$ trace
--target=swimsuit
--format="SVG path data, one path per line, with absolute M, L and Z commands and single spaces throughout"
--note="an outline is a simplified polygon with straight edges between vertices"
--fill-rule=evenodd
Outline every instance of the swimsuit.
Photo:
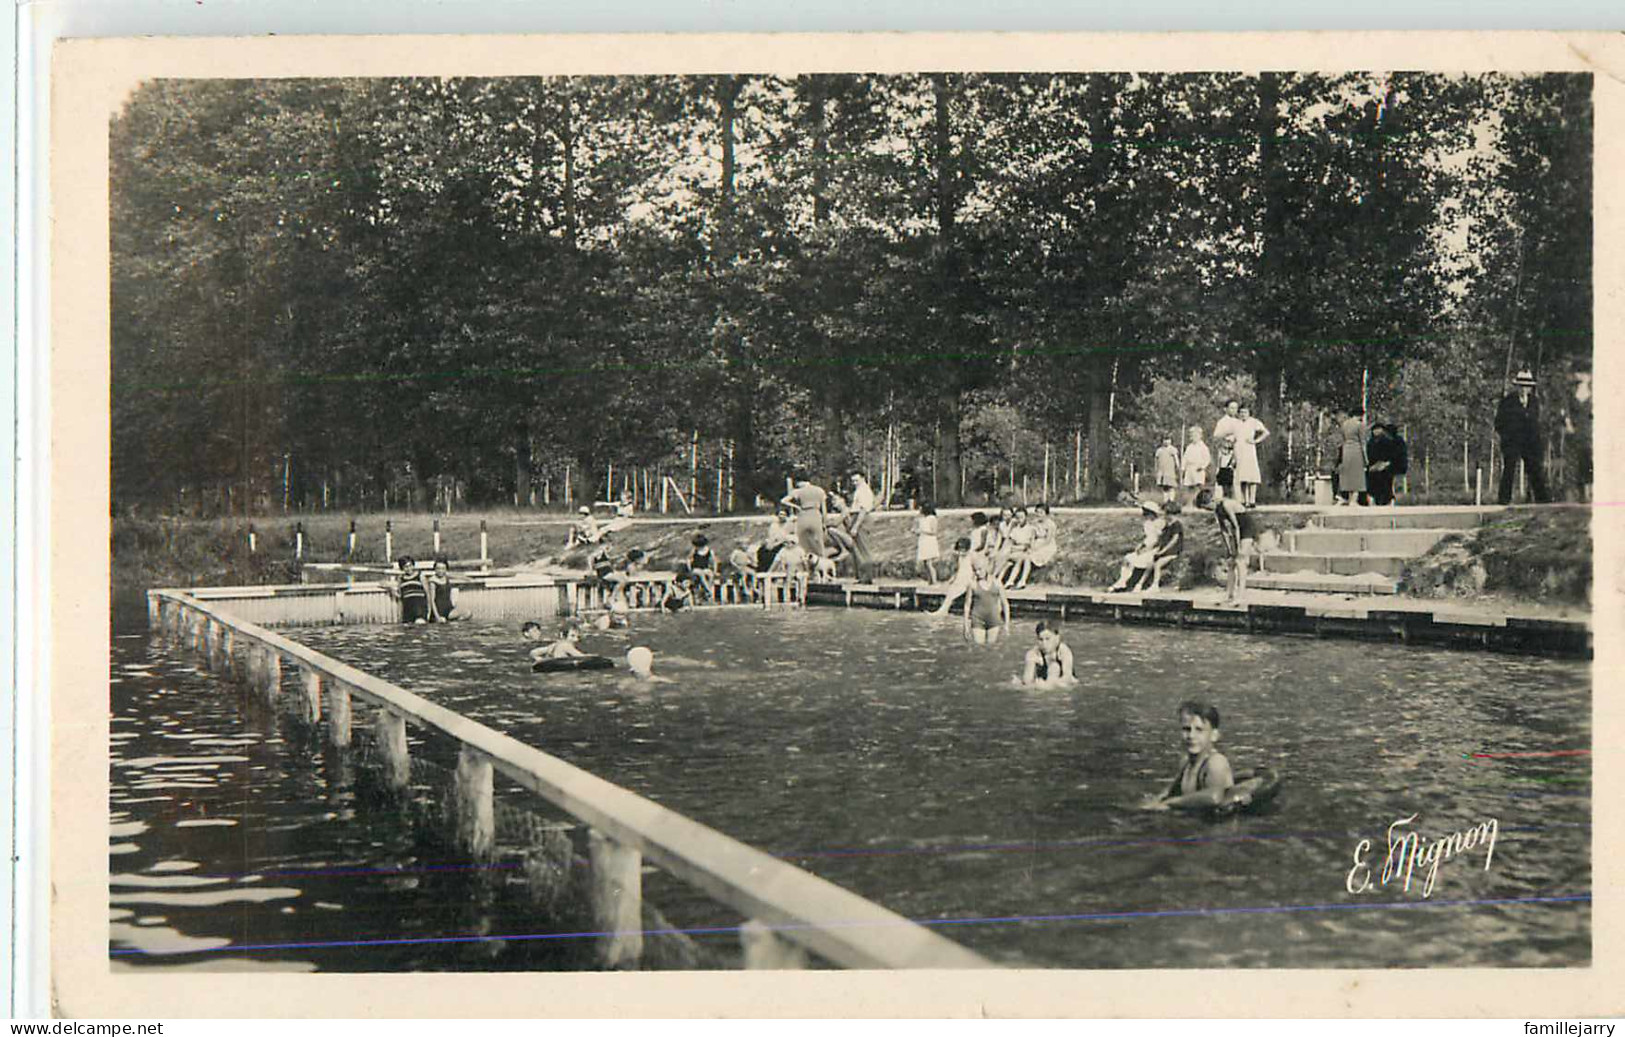
M 434 596 L 435 610 L 441 619 L 449 619 L 453 610 L 451 587 L 449 579 L 444 582 L 431 581 Z
M 1191 761 L 1187 759 L 1180 772 L 1170 787 L 1169 795 L 1173 796 L 1193 794 L 1202 790 L 1207 787 L 1207 770 L 1215 754 L 1210 753 L 1202 758 L 1196 769 L 1193 786 L 1190 790 L 1186 791 L 1184 787 L 1186 777 L 1191 773 Z
M 428 618 L 428 595 L 420 579 L 415 573 L 401 576 L 399 591 L 402 613 L 402 623 L 409 623 Z
M 987 589 L 971 586 L 971 620 L 974 626 L 984 629 L 992 629 L 1003 624 L 999 601 L 1002 596 L 1002 587 L 995 584 Z

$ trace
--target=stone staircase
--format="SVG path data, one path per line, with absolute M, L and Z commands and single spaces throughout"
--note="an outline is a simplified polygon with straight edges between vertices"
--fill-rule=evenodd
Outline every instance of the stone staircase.
M 1478 527 L 1501 508 L 1454 507 L 1412 508 L 1333 508 L 1314 516 L 1307 528 L 1282 533 L 1279 549 L 1262 554 L 1262 572 L 1248 577 L 1249 588 L 1347 594 L 1396 594 L 1405 563 L 1424 554 L 1446 535 Z

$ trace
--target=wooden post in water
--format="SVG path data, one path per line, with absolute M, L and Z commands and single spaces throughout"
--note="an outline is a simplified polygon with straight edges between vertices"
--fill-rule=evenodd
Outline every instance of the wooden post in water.
M 749 970 L 800 970 L 808 967 L 808 955 L 803 949 L 781 938 L 767 925 L 756 920 L 749 920 L 739 927 L 740 939 L 743 951 L 745 968 Z
M 321 715 L 322 679 L 320 672 L 311 668 L 303 671 L 302 689 L 303 693 L 300 704 L 301 719 L 310 724 L 318 723 Z
M 456 843 L 478 861 L 492 857 L 495 845 L 494 794 L 494 774 L 491 759 L 465 744 L 460 750 L 453 786 L 453 803 Z
M 262 692 L 268 701 L 273 701 L 280 688 L 281 678 L 281 655 L 269 647 L 262 647 L 263 659 L 263 685 Z
M 409 784 L 410 768 L 404 716 L 385 707 L 377 711 L 375 719 L 375 738 L 383 765 L 383 780 L 388 789 L 398 792 L 404 790 Z
M 348 687 L 341 681 L 334 680 L 326 682 L 327 707 L 329 740 L 334 747 L 343 748 L 350 746 L 352 739 L 352 703 Z
M 595 928 L 599 931 L 599 950 L 602 963 L 608 967 L 635 967 L 641 956 L 643 939 L 642 931 L 641 878 L 642 854 L 636 849 L 624 846 L 595 830 L 588 832 L 591 875 L 591 898 Z

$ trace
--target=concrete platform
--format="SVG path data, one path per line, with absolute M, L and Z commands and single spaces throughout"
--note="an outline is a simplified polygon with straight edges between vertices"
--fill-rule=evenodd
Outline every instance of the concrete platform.
M 1398 593 L 1398 579 L 1380 574 L 1346 575 L 1305 572 L 1267 572 L 1250 576 L 1248 582 L 1249 589 L 1330 595 L 1393 595 Z
M 1230 630 L 1263 634 L 1289 634 L 1472 649 L 1571 659 L 1591 659 L 1593 635 L 1589 620 L 1515 615 L 1501 609 L 1463 604 L 1357 600 L 1351 596 L 1255 591 L 1250 588 L 1242 603 L 1225 603 L 1217 590 L 1159 592 L 1154 594 L 1111 594 L 1079 588 L 1044 587 L 1010 592 L 1012 616 L 1123 622 Z M 945 595 L 945 586 L 885 581 L 875 584 L 810 584 L 808 604 L 918 611 L 937 609 Z
M 1424 554 L 1445 537 L 1463 531 L 1454 529 L 1333 529 L 1313 527 L 1285 532 L 1281 540 L 1288 551 L 1312 554 L 1363 554 L 1400 555 L 1414 557 Z
M 1504 509 L 1500 508 L 1424 508 L 1340 507 L 1324 511 L 1312 520 L 1313 524 L 1324 529 L 1390 530 L 1411 529 L 1473 529 L 1490 521 Z
M 1259 556 L 1265 574 L 1279 574 L 1300 572 L 1331 575 L 1354 576 L 1371 574 L 1397 578 L 1403 573 L 1405 565 L 1414 555 L 1357 553 L 1337 554 L 1271 552 Z

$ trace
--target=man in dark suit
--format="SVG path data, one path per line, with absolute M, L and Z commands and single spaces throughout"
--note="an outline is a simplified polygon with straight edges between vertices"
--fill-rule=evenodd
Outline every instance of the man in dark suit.
M 1514 390 L 1501 399 L 1493 424 L 1500 439 L 1504 463 L 1500 480 L 1498 500 L 1501 505 L 1511 504 L 1514 478 L 1518 462 L 1522 460 L 1534 501 L 1547 504 L 1551 500 L 1545 480 L 1540 435 L 1540 419 L 1538 403 L 1533 396 L 1535 378 L 1528 369 L 1519 371 L 1513 378 Z

